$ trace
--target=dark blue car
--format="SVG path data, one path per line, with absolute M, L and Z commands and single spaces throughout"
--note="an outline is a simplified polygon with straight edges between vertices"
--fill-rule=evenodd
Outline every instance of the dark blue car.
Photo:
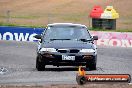
M 35 38 L 40 39 L 37 51 L 36 66 L 36 67 L 38 71 L 42 71 L 45 70 L 45 66 L 47 65 L 60 66 L 85 66 L 91 70 L 96 70 L 97 52 L 97 48 L 93 41 L 98 39 L 98 37 L 96 36 L 91 36 L 89 32 L 87 27 L 85 25 L 69 23 L 54 23 L 52 24 L 48 24 L 46 30 L 42 33 L 44 34 L 34 36 Z

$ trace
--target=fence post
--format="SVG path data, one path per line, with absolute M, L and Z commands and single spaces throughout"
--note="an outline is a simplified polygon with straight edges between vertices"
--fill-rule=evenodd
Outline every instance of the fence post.
M 7 19 L 7 23 L 10 23 L 10 12 L 12 11 L 8 10 L 6 11 Z

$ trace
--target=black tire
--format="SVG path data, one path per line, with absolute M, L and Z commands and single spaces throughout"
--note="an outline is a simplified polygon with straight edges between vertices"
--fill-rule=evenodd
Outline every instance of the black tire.
M 86 79 L 84 76 L 78 76 L 77 74 L 76 78 L 76 82 L 77 80 L 78 85 L 82 85 L 86 83 L 87 80 Z
M 86 70 L 88 68 L 90 70 L 96 70 L 96 62 L 91 61 L 87 61 L 86 64 Z
M 45 69 L 45 64 L 41 62 L 40 58 L 41 60 L 42 57 L 41 56 L 37 56 L 36 61 L 36 69 L 39 71 L 44 71 Z

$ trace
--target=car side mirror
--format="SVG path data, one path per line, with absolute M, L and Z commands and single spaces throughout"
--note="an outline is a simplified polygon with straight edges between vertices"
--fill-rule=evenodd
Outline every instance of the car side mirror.
M 34 38 L 38 39 L 42 39 L 42 37 L 39 33 L 38 35 L 35 35 Z
M 98 40 L 98 36 L 93 36 L 93 40 Z

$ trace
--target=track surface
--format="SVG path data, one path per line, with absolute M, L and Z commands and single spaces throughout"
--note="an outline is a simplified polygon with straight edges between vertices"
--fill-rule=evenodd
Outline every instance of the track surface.
M 7 73 L 3 74 L 0 74 L 0 84 L 31 84 L 29 85 L 34 84 L 76 84 L 75 77 L 76 77 L 77 69 L 78 71 L 77 67 L 60 67 L 46 66 L 46 71 L 40 72 L 35 69 L 35 65 L 36 59 L 35 60 L 36 54 L 37 43 L 29 42 L 25 42 L 7 41 L 0 41 L 0 67 L 4 67 L 8 69 Z M 132 77 L 132 48 L 111 47 L 110 47 L 98 47 L 98 51 L 97 70 L 95 71 L 87 71 L 87 73 L 96 73 L 103 74 L 108 73 L 119 74 L 117 73 L 130 74 Z

